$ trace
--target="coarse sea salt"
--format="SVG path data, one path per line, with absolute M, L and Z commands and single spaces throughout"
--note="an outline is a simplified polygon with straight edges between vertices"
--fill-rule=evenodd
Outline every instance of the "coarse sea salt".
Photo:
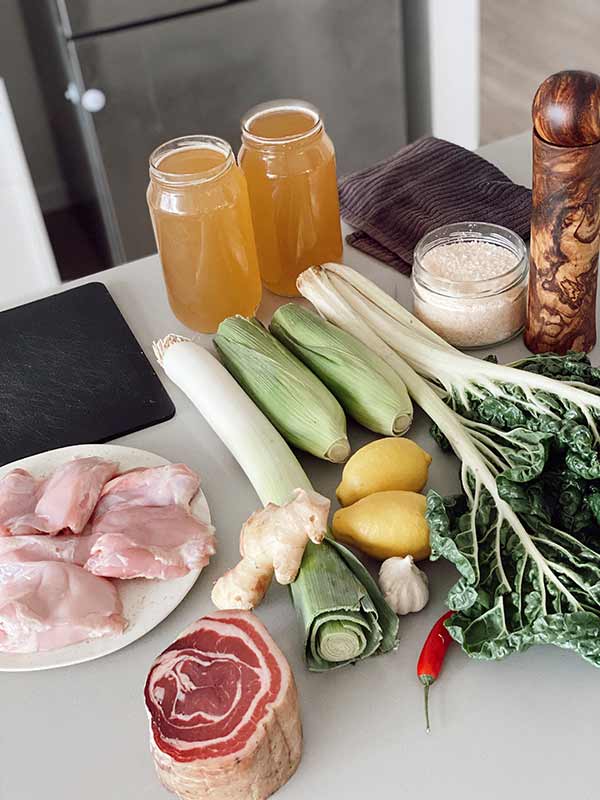
M 469 284 L 473 282 L 493 278 L 503 274 L 516 265 L 517 261 L 516 255 L 506 248 L 486 242 L 466 241 L 453 244 L 441 245 L 431 249 L 425 255 L 422 260 L 423 265 L 430 274 L 455 282 L 464 281 Z
M 527 281 L 526 265 L 513 249 L 482 240 L 467 240 L 431 246 L 420 258 L 416 253 L 413 269 L 413 294 L 415 315 L 423 322 L 453 345 L 465 348 L 483 347 L 509 339 L 521 330 L 525 322 Z

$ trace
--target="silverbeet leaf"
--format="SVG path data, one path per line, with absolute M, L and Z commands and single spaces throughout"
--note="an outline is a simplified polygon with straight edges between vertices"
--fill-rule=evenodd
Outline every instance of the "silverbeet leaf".
M 510 365 L 529 372 L 540 374 L 556 379 L 576 383 L 584 383 L 588 386 L 600 387 L 600 369 L 592 366 L 588 357 L 585 353 L 571 351 L 562 356 L 552 353 L 548 353 L 529 356 Z
M 447 625 L 451 634 L 469 656 L 484 659 L 498 659 L 540 643 L 552 644 L 575 651 L 596 666 L 600 666 L 600 555 L 576 538 L 554 527 L 537 516 L 519 515 L 541 559 L 536 562 L 506 521 L 500 518 L 496 506 L 486 489 L 481 489 L 477 506 L 451 498 L 446 500 L 432 490 L 427 498 L 427 516 L 430 526 L 433 561 L 443 556 L 455 565 L 461 577 L 448 594 L 448 606 L 456 612 Z M 544 576 L 545 567 L 558 577 L 562 590 Z
M 430 527 L 433 560 L 444 557 L 455 565 L 461 577 L 448 594 L 448 606 L 457 612 L 446 626 L 468 655 L 485 659 L 497 659 L 540 642 L 574 650 L 600 667 L 600 456 L 594 418 L 557 395 L 537 391 L 534 398 L 516 385 L 505 385 L 501 397 L 479 386 L 477 395 L 450 393 L 447 401 L 462 417 L 494 471 L 499 503 L 468 471 L 463 496 L 444 499 L 432 491 L 428 494 L 427 515 Z M 600 385 L 600 370 L 592 367 L 585 355 L 571 353 L 563 357 L 552 354 L 527 358 L 513 366 L 564 381 L 595 393 Z M 502 510 L 502 500 L 516 515 L 516 524 Z M 437 440 L 445 444 L 444 434 L 439 430 Z

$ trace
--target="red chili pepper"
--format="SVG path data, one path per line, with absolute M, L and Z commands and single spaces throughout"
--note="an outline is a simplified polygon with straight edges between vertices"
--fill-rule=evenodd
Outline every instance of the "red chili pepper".
M 448 647 L 453 640 L 445 626 L 444 622 L 453 615 L 454 611 L 448 611 L 434 624 L 423 646 L 417 665 L 417 675 L 424 687 L 426 732 L 430 734 L 429 709 L 428 700 L 430 687 L 438 678 Z

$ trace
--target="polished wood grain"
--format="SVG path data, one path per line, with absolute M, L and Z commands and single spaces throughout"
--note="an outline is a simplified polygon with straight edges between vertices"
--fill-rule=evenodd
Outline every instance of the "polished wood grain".
M 540 137 L 549 143 L 565 147 L 573 147 L 594 144 L 600 141 L 600 76 L 590 72 L 577 70 L 566 70 L 551 75 L 542 82 L 535 95 L 532 106 L 532 116 L 534 128 Z
M 533 131 L 533 211 L 532 216 L 528 313 L 524 343 L 535 353 L 555 351 L 562 354 L 571 349 L 588 352 L 596 342 L 595 316 L 598 252 L 600 241 L 600 145 L 580 147 L 560 147 L 547 143 Z

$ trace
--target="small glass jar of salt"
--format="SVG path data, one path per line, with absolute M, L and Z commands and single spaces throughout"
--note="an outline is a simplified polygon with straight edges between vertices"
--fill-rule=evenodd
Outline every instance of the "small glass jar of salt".
M 525 322 L 527 296 L 528 264 L 527 252 L 524 242 L 517 234 L 502 226 L 478 222 L 465 222 L 442 226 L 425 235 L 415 248 L 412 279 L 414 313 L 420 320 L 454 346 L 465 349 L 487 347 L 511 339 L 521 331 Z

